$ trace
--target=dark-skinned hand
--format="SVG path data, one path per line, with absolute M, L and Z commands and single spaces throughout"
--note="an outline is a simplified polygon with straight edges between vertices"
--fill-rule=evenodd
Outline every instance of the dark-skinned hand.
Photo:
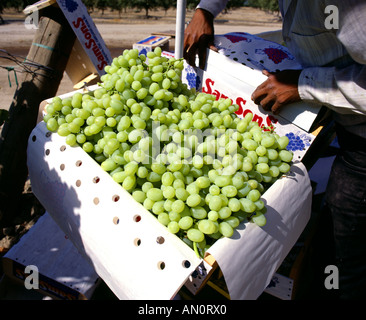
M 268 111 L 272 111 L 273 114 L 278 114 L 283 106 L 292 103 L 296 102 L 301 100 L 298 90 L 298 81 L 301 71 L 302 70 L 285 70 L 274 73 L 271 73 L 264 69 L 262 73 L 268 77 L 263 83 L 256 88 L 251 97 L 254 103 L 258 105 L 263 107 L 264 110 Z
M 207 57 L 207 48 L 208 48 L 217 52 L 218 51 L 214 44 L 214 18 L 212 14 L 205 10 L 201 9 L 196 9 L 196 10 L 191 21 L 185 30 L 184 38 L 183 51 L 183 56 L 190 65 L 195 67 L 196 55 L 198 55 L 199 59 L 199 68 L 204 69 Z

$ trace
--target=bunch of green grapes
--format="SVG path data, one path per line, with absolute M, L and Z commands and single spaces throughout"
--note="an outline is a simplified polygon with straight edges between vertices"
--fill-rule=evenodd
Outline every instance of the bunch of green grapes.
M 158 47 L 145 55 L 139 55 L 136 49 L 126 50 L 108 66 L 99 86 L 95 91 L 83 94 L 77 92 L 71 97 L 63 99 L 55 97 L 47 107 L 44 119 L 49 130 L 63 136 L 69 146 L 79 146 L 100 164 L 102 168 L 165 226 L 195 250 L 197 255 L 204 256 L 205 251 L 220 237 L 231 237 L 240 223 L 250 221 L 262 227 L 266 222 L 266 205 L 260 197 L 276 180 L 289 171 L 293 156 L 292 152 L 287 150 L 288 138 L 260 128 L 257 122 L 252 121 L 253 113 L 249 113 L 243 118 L 236 117 L 238 106 L 229 99 L 216 100 L 215 96 L 190 89 L 180 80 L 184 64 L 182 59 L 167 58 L 161 55 L 162 50 Z

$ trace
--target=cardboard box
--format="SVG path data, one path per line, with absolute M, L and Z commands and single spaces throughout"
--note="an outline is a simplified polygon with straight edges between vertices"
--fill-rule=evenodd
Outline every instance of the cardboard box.
M 154 216 L 138 203 L 91 158 L 79 147 L 68 147 L 64 138 L 48 132 L 44 122 L 40 122 L 30 135 L 28 146 L 28 167 L 34 193 L 61 229 L 68 237 L 87 261 L 91 261 L 97 273 L 115 294 L 119 299 L 173 299 L 183 285 L 199 290 L 206 281 L 212 269 L 219 266 L 223 273 L 232 299 L 256 299 L 265 289 L 271 280 L 273 275 L 301 233 L 310 217 L 312 191 L 306 169 L 299 161 L 294 164 L 289 175 L 278 180 L 263 196 L 268 209 L 267 214 L 267 225 L 261 228 L 252 223 L 242 223 L 232 238 L 221 238 L 209 249 L 208 254 L 212 257 L 211 262 L 197 257 L 192 249 L 177 237 L 169 232 Z M 194 277 L 196 271 L 200 272 L 200 277 Z M 72 92 L 61 97 L 72 96 Z M 89 88 L 92 92 L 97 86 Z
M 138 49 L 140 55 L 141 54 L 145 54 L 146 56 L 146 53 L 152 51 L 157 47 L 161 47 L 163 51 L 169 51 L 169 40 L 172 38 L 169 36 L 152 35 L 148 37 L 133 44 L 133 49 Z
M 196 293 L 208 282 L 211 275 L 218 267 L 224 276 L 230 299 L 256 299 L 269 285 L 274 274 L 304 229 L 310 217 L 312 198 L 312 189 L 307 171 L 301 160 L 316 137 L 307 131 L 312 127 L 318 112 L 301 103 L 277 117 L 262 112 L 250 99 L 251 93 L 264 79 L 262 72 L 245 66 L 211 50 L 208 55 L 207 66 L 204 71 L 187 66 L 182 75 L 183 81 L 199 90 L 221 97 L 227 97 L 239 105 L 238 116 L 243 116 L 247 112 L 252 112 L 255 120 L 262 126 L 274 125 L 276 132 L 281 135 L 290 134 L 301 139 L 302 144 L 294 150 L 295 158 L 290 173 L 280 179 L 268 189 L 262 197 L 267 207 L 267 223 L 263 228 L 251 223 L 241 223 L 231 238 L 221 238 L 208 250 L 204 259 L 198 258 L 192 249 L 158 222 L 155 216 L 138 203 L 119 184 L 79 147 L 72 148 L 66 145 L 64 138 L 48 132 L 43 122 L 39 123 L 30 136 L 28 147 L 28 167 L 34 193 L 60 227 L 83 255 L 91 261 L 97 272 L 119 299 L 173 299 L 182 286 L 186 286 L 191 292 Z M 91 86 L 90 93 L 98 87 Z M 40 106 L 45 107 L 46 102 Z
M 25 8 L 23 13 L 31 15 L 46 7 L 51 5 L 58 6 L 65 16 L 76 35 L 76 40 L 67 64 L 65 71 L 74 85 L 74 89 L 78 89 L 84 86 L 85 84 L 90 85 L 96 84 L 101 76 L 105 73 L 104 67 L 112 63 L 112 58 L 110 52 L 88 12 L 87 9 L 81 0 L 75 0 L 68 2 L 61 0 L 41 0 Z
M 261 127 L 273 127 L 276 133 L 280 135 L 288 135 L 290 139 L 290 143 L 294 143 L 291 149 L 294 153 L 294 160 L 301 161 L 305 154 L 309 149 L 316 137 L 310 130 L 315 122 L 320 109 L 319 107 L 302 102 L 286 106 L 279 115 L 274 115 L 265 111 L 253 103 L 251 99 L 251 94 L 266 78 L 260 70 L 254 70 L 239 63 L 219 53 L 209 50 L 207 63 L 205 69 L 193 68 L 185 62 L 185 67 L 182 74 L 182 81 L 188 85 L 188 87 L 216 96 L 216 98 L 229 98 L 235 103 L 239 105 L 239 109 L 236 114 L 240 117 L 245 116 L 247 112 L 253 113 L 253 120 L 258 122 Z
M 2 259 L 3 269 L 6 276 L 15 281 L 24 285 L 29 276 L 32 282 L 31 289 L 58 300 L 84 300 L 89 299 L 100 282 L 100 279 L 92 266 L 77 250 L 73 244 L 65 235 L 48 213 L 46 212 L 26 234 L 22 237 L 20 241 L 9 250 Z M 36 285 L 35 281 L 38 281 L 38 288 L 33 287 Z

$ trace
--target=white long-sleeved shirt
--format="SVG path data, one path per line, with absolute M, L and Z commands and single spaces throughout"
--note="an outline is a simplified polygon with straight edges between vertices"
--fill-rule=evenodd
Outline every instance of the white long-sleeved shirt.
M 359 0 L 278 0 L 283 19 L 283 38 L 288 48 L 304 68 L 299 79 L 299 93 L 302 100 L 314 102 L 324 105 L 335 112 L 335 119 L 343 125 L 350 131 L 366 138 L 366 31 L 365 27 L 366 13 L 366 1 Z M 201 0 L 198 7 L 208 10 L 216 17 L 225 7 L 229 0 Z M 331 25 L 338 22 L 338 29 L 327 29 L 326 19 L 330 19 L 330 14 L 339 21 L 331 20 Z M 327 12 L 326 8 L 336 9 Z

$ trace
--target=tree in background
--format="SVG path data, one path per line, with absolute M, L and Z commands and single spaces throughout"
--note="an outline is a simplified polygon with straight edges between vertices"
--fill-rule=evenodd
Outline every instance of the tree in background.
M 109 4 L 110 0 L 96 0 L 96 5 L 97 9 L 102 11 L 102 15 L 103 15 L 105 10 L 110 6 Z
M 158 7 L 159 3 L 159 0 L 131 0 L 130 2 L 130 6 L 134 8 L 136 8 L 140 10 L 145 10 L 145 18 L 149 18 L 149 11 Z
M 2 2 L 0 2 L 0 24 L 4 24 L 4 21 L 1 15 L 3 12 L 4 7 Z M 0 125 L 1 127 L 1 123 Z
M 279 7 L 278 0 L 249 0 L 245 2 L 246 6 L 255 7 L 255 8 L 259 8 L 262 10 L 267 10 L 273 12 L 277 12 L 279 11 Z
M 158 1 L 158 6 L 164 9 L 165 13 L 166 16 L 168 10 L 173 7 L 176 7 L 177 3 L 177 1 L 176 0 L 172 1 L 168 0 L 158 0 L 157 3 Z
M 94 12 L 94 9 L 96 5 L 96 0 L 84 0 L 82 1 L 86 7 L 89 13 L 90 12 Z
M 114 10 L 118 12 L 120 18 L 123 10 L 126 12 L 126 10 L 129 6 L 130 1 L 128 0 L 109 0 L 109 7 L 113 12 Z

